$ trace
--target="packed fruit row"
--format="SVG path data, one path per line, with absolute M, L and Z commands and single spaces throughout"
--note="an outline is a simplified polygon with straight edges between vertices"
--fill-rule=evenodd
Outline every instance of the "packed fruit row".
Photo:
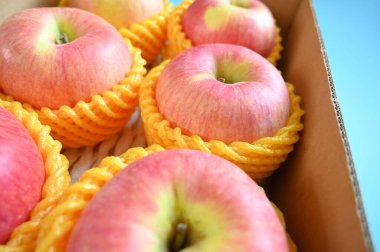
M 280 30 L 269 8 L 259 0 L 186 0 L 174 7 L 166 0 L 62 0 L 57 7 L 27 9 L 10 16 L 0 26 L 0 251 L 266 251 L 296 251 L 296 247 L 287 233 L 283 214 L 268 198 L 260 185 L 278 169 L 293 149 L 303 127 L 301 120 L 303 113 L 294 85 L 285 81 L 276 65 L 282 50 Z M 99 165 L 84 172 L 77 182 L 70 184 L 69 163 L 61 150 L 96 146 L 121 131 L 136 111 L 140 113 L 148 146 L 125 149 L 122 155 L 105 157 Z

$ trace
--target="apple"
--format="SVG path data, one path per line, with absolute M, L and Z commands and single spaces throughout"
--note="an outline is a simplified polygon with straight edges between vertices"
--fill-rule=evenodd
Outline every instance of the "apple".
M 131 68 L 132 57 L 123 39 L 116 29 L 102 19 L 91 13 L 78 9 L 53 7 L 51 8 L 38 8 L 24 10 L 8 18 L 0 27 L 0 87 L 7 94 L 24 103 L 28 103 L 37 108 L 47 107 L 51 109 L 57 109 L 64 104 L 73 107 L 78 101 L 89 101 L 93 95 L 102 93 L 118 83 Z
M 157 14 L 165 8 L 164 0 L 63 0 L 60 2 L 60 6 L 79 8 L 93 13 L 105 19 L 115 27 L 119 29 L 123 27 L 129 28 L 131 25 L 139 22 L 149 18 Z
M 44 163 L 40 152 L 28 131 L 24 127 L 20 121 L 4 108 L 0 107 L 0 200 L 0 244 L 5 243 L 14 229 L 20 224 L 27 220 L 31 211 L 39 201 L 41 197 L 41 192 L 45 177 Z
M 253 51 L 241 46 L 222 44 L 209 44 L 191 48 L 175 57 L 165 68 L 159 77 L 156 88 L 156 99 L 158 110 L 172 126 L 181 128 L 185 134 L 198 135 L 207 141 L 212 140 L 219 140 L 228 144 L 235 141 L 252 142 L 260 138 L 273 135 L 281 128 L 286 125 L 289 115 L 290 107 L 289 94 L 283 78 L 277 69 L 267 60 Z
M 269 56 L 274 46 L 276 33 L 275 21 L 268 7 L 260 1 L 256 0 L 195 0 L 184 13 L 182 19 L 182 26 L 184 32 L 194 45 L 208 44 L 213 43 L 223 43 L 239 45 L 246 47 L 258 53 L 264 57 Z
M 68 242 L 67 251 L 200 251 L 204 252 L 227 251 L 289 251 L 285 232 L 275 211 L 264 193 L 257 184 L 235 165 L 223 159 L 213 155 L 193 150 L 174 150 L 152 154 L 129 165 L 107 183 L 94 197 L 82 213 L 75 225 Z

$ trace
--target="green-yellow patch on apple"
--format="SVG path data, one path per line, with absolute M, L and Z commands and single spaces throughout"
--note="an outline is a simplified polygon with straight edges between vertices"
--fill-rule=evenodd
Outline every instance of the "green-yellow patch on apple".
M 210 74 L 208 73 L 202 73 L 194 75 L 191 77 L 192 81 L 199 81 L 204 80 L 208 78 L 210 78 Z
M 233 84 L 238 82 L 249 81 L 249 75 L 251 66 L 248 62 L 235 60 L 230 56 L 227 55 L 224 59 L 219 62 L 216 68 L 216 78 L 219 79 L 224 79 L 225 84 Z
M 158 237 L 158 242 L 159 240 L 157 251 L 163 251 L 167 246 L 167 242 L 170 238 L 174 224 L 172 224 L 176 221 L 176 217 L 175 204 L 176 204 L 175 195 L 173 190 L 168 189 L 160 194 L 158 197 L 158 211 L 155 216 L 153 229 L 155 233 Z
M 42 28 L 41 34 L 37 37 L 36 50 L 38 55 L 47 55 L 51 54 L 54 49 L 54 45 L 64 44 L 72 41 L 76 39 L 77 35 L 74 30 L 68 22 L 63 20 L 54 20 L 54 19 L 47 22 L 46 26 Z
M 232 5 L 243 8 L 249 8 L 250 6 L 249 0 L 232 0 L 230 1 L 231 5 Z
M 223 28 L 228 24 L 230 13 L 230 11 L 227 5 L 222 4 L 216 7 L 211 7 L 206 10 L 204 14 L 204 17 L 205 23 L 208 29 L 212 31 L 217 31 Z
M 54 47 L 52 46 L 54 43 L 59 31 L 56 23 L 52 21 L 53 22 L 47 22 L 46 26 L 42 28 L 42 30 L 40 34 L 37 38 L 36 49 L 37 54 L 40 55 L 49 55 L 53 51 Z
M 76 39 L 78 36 L 75 32 L 71 25 L 66 21 L 64 20 L 57 20 L 57 23 L 56 28 L 54 32 L 55 36 L 55 40 L 57 44 L 61 44 L 70 42 Z M 63 43 L 61 35 L 62 37 L 63 35 L 67 36 L 67 42 L 64 42 Z
M 154 218 L 154 226 L 153 230 L 157 234 L 159 242 L 154 251 L 165 251 L 168 245 L 172 244 L 176 234 L 172 232 L 178 224 L 183 223 L 187 225 L 188 229 L 186 232 L 186 242 L 185 247 L 182 251 L 193 251 L 195 248 L 202 251 L 214 251 L 216 244 L 221 244 L 233 234 L 233 230 L 232 225 L 229 225 L 228 218 L 222 212 L 218 211 L 218 207 L 214 204 L 205 202 L 195 202 L 190 199 L 187 194 L 188 194 L 184 188 L 180 187 L 178 182 L 174 189 L 168 189 L 158 195 L 158 208 Z
M 187 247 L 182 251 L 192 251 L 191 247 L 194 246 L 199 250 L 196 251 L 220 251 L 222 247 L 216 248 L 217 245 L 223 246 L 223 242 L 229 238 L 233 237 L 232 231 L 232 225 L 229 225 L 227 216 L 223 216 L 223 214 L 219 212 L 216 205 L 203 203 L 203 204 L 192 202 L 188 200 L 182 200 L 184 201 L 178 204 L 181 205 L 180 213 L 181 213 L 185 223 L 188 224 L 190 231 L 187 238 Z

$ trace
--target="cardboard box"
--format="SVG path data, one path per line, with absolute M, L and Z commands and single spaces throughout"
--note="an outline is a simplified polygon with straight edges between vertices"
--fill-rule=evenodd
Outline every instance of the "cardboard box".
M 271 183 L 271 197 L 284 213 L 287 221 L 287 227 L 300 251 L 360 251 L 373 250 L 353 161 L 350 150 L 346 133 L 325 51 L 311 1 L 302 0 L 272 1 L 266 0 L 278 21 L 285 39 L 283 57 L 280 67 L 286 80 L 295 84 L 296 88 L 296 93 L 302 97 L 302 106 L 305 111 L 303 119 L 305 128 L 301 134 L 301 139 L 287 161 L 273 177 Z
M 373 250 L 359 189 L 354 166 L 342 118 L 325 52 L 313 10 L 312 2 L 308 0 L 289 0 L 285 1 L 265 0 L 274 14 L 281 29 L 284 40 L 284 46 L 283 59 L 280 64 L 280 68 L 286 80 L 296 85 L 296 93 L 302 96 L 302 106 L 306 113 L 303 119 L 305 128 L 301 134 L 301 139 L 294 151 L 286 162 L 270 181 L 269 192 L 270 197 L 284 213 L 287 223 L 287 228 L 298 247 L 299 251 L 351 251 L 356 252 L 360 251 Z M 15 1 L 0 1 L 0 22 L 6 17 L 18 10 L 35 6 L 50 6 L 56 4 L 55 0 L 15 0 Z

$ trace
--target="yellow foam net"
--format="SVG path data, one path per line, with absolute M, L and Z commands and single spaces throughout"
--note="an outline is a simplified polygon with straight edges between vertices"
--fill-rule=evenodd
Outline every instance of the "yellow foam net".
M 97 168 L 93 168 L 85 172 L 78 181 L 69 188 L 61 198 L 59 203 L 43 221 L 38 238 L 37 252 L 52 251 L 65 251 L 67 245 L 72 231 L 82 212 L 97 192 L 115 175 L 128 165 L 139 159 L 154 153 L 166 150 L 158 145 L 152 145 L 146 148 L 139 147 L 130 149 L 119 157 L 108 157 L 103 160 Z M 273 205 L 282 223 L 285 228 L 285 222 L 281 211 Z M 291 251 L 296 251 L 296 247 L 288 234 L 288 241 Z
M 108 90 L 99 95 L 94 95 L 90 102 L 79 101 L 74 107 L 62 106 L 58 110 L 53 110 L 45 107 L 39 110 L 28 104 L 24 104 L 24 108 L 29 111 L 33 111 L 37 113 L 40 121 L 44 124 L 50 126 L 52 130 L 51 135 L 62 143 L 64 147 L 74 148 L 93 145 L 112 136 L 123 128 L 126 122 L 128 121 L 135 110 L 138 102 L 138 90 L 146 71 L 144 66 L 146 62 L 141 56 L 141 51 L 131 45 L 130 41 L 126 40 L 125 41 L 132 55 L 133 64 L 131 69 L 122 81 L 114 86 L 112 90 Z M 2 95 L 0 99 L 8 101 L 13 101 L 13 97 Z
M 0 100 L 0 106 L 5 108 L 21 121 L 24 126 L 29 132 L 41 153 L 44 162 L 45 170 L 45 181 L 42 190 L 41 200 L 34 208 L 31 213 L 28 221 L 20 225 L 13 231 L 9 241 L 5 244 L 0 246 L 0 251 L 34 251 L 41 221 L 57 203 L 58 199 L 63 193 L 70 183 L 70 176 L 68 172 L 69 163 L 66 157 L 60 154 L 62 146 L 61 143 L 53 139 L 50 135 L 50 127 L 41 124 L 36 113 L 25 110 L 19 102 L 11 102 Z
M 170 14 L 172 10 L 172 6 L 168 0 L 165 0 L 165 9 L 156 15 L 141 22 L 134 24 L 128 28 L 121 28 L 120 31 L 123 37 L 129 39 L 135 47 L 142 49 L 142 55 L 149 65 L 155 61 L 155 60 L 162 51 L 166 44 L 167 36 L 167 31 L 168 19 Z
M 224 158 L 234 163 L 245 171 L 250 177 L 259 182 L 272 175 L 275 170 L 286 160 L 288 154 L 293 150 L 293 146 L 299 139 L 299 133 L 303 128 L 301 118 L 304 113 L 300 106 L 301 98 L 294 93 L 294 86 L 288 82 L 287 85 L 289 91 L 291 104 L 291 112 L 286 126 L 277 131 L 274 136 L 260 138 L 252 143 L 237 141 L 229 144 L 216 140 L 205 141 L 200 137 L 196 135 L 184 135 L 179 127 L 173 128 L 168 120 L 159 112 L 155 98 L 155 90 L 158 78 L 170 59 L 162 63 L 150 71 L 143 83 L 140 90 L 140 102 L 141 116 L 144 123 L 144 128 L 146 137 L 148 144 L 158 144 L 168 149 L 183 148 L 200 150 L 205 152 L 214 154 Z
M 192 41 L 189 39 L 187 37 L 183 30 L 181 20 L 184 13 L 195 0 L 185 0 L 175 8 L 172 12 L 169 17 L 168 24 L 168 45 L 166 50 L 164 54 L 164 58 L 169 59 L 174 57 L 181 52 L 190 48 L 193 46 Z M 280 28 L 276 26 L 276 33 L 275 44 L 270 55 L 266 59 L 276 66 L 276 63 L 281 57 L 280 53 L 283 48 L 281 44 L 282 38 L 280 34 Z

